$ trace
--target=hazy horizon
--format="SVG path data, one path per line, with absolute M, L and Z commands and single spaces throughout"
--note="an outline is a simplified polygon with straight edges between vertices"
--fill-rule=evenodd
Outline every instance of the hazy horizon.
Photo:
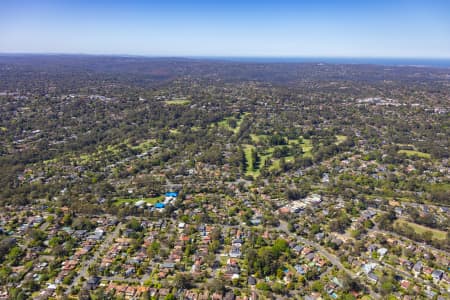
M 124 58 L 174 60 L 185 60 L 202 61 L 240 63 L 261 63 L 266 64 L 279 63 L 304 63 L 358 65 L 404 66 L 425 67 L 450 68 L 450 58 L 435 58 L 417 57 L 413 58 L 397 57 L 314 57 L 312 56 L 308 57 L 304 56 L 290 57 L 268 56 L 264 57 L 260 56 L 169 56 L 147 55 L 115 54 L 97 54 L 75 53 L 4 53 L 0 52 L 0 57 L 37 57 L 41 56 L 46 57 L 66 57 L 70 60 L 70 57 L 88 57 L 111 58 Z
M 175 58 L 198 59 L 274 59 L 348 59 L 400 59 L 422 60 L 420 59 L 429 60 L 450 60 L 450 56 L 435 57 L 429 56 L 349 56 L 344 56 L 328 55 L 324 56 L 304 55 L 249 55 L 200 55 L 178 54 L 174 55 L 160 54 L 143 54 L 123 53 L 119 53 L 71 52 L 53 52 L 51 51 L 43 52 L 7 51 L 0 51 L 0 56 L 17 55 L 26 55 L 59 56 L 57 55 L 66 56 L 98 56 L 121 57 L 130 57 L 153 58 Z

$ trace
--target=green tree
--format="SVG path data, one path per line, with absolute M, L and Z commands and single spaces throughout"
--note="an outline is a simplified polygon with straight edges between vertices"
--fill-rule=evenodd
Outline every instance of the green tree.
M 191 288 L 193 283 L 193 279 L 191 275 L 187 273 L 177 273 L 174 278 L 173 283 L 174 287 L 175 287 L 178 289 L 187 289 Z

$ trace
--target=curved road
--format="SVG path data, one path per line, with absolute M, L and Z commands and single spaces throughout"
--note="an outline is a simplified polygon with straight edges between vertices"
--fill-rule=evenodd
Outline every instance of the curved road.
M 102 241 L 100 246 L 91 257 L 87 260 L 81 262 L 82 266 L 78 274 L 73 280 L 71 284 L 67 288 L 65 294 L 68 295 L 72 292 L 73 287 L 77 284 L 81 277 L 86 278 L 88 269 L 99 257 L 102 254 L 110 247 L 112 243 L 119 235 L 120 231 L 124 225 L 123 223 L 119 223 L 115 229 L 112 233 L 107 233 L 106 238 Z
M 343 271 L 347 274 L 352 278 L 357 278 L 357 275 L 352 271 L 344 267 L 338 258 L 334 255 L 329 252 L 323 247 L 317 243 L 292 233 L 287 229 L 287 222 L 280 220 L 280 224 L 279 228 L 288 235 L 293 236 L 299 241 L 303 244 L 308 246 L 313 247 L 322 255 L 328 259 L 331 263 L 339 269 Z M 370 295 L 373 299 L 381 299 L 380 294 L 374 293 L 369 287 Z

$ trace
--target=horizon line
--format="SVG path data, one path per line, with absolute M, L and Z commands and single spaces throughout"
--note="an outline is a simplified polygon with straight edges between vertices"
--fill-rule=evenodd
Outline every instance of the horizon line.
M 185 55 L 147 54 L 138 54 L 116 53 L 109 53 L 69 52 L 6 52 L 0 51 L 0 55 L 41 55 L 50 56 L 54 55 L 79 56 L 101 56 L 130 57 L 153 58 L 196 58 L 208 59 L 211 58 L 268 58 L 281 59 L 285 58 L 289 59 L 302 58 L 312 59 L 319 58 L 353 59 L 410 59 L 414 60 L 418 59 L 435 60 L 450 60 L 450 56 L 401 56 L 357 56 L 335 55 L 320 55 L 316 56 L 310 55 L 254 55 L 250 54 L 242 55 L 210 54 L 200 55 Z

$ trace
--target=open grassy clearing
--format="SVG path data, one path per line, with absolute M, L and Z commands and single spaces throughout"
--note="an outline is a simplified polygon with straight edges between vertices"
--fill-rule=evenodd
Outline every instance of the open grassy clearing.
M 241 125 L 245 116 L 249 115 L 249 113 L 244 113 L 238 118 L 232 117 L 228 117 L 216 123 L 218 126 L 226 129 L 231 131 L 235 134 L 237 134 L 239 132 L 240 128 Z M 231 127 L 229 122 L 231 121 L 229 120 L 235 120 L 236 122 L 236 127 Z
M 226 118 L 222 120 L 217 123 L 218 126 L 224 128 L 228 130 L 234 131 L 238 128 L 232 128 L 229 123 L 229 121 L 235 119 L 234 117 L 230 117 Z
M 85 153 L 78 156 L 73 156 L 71 159 L 81 164 L 87 164 L 96 160 L 100 160 L 102 157 L 109 156 L 115 156 L 120 154 L 124 149 L 121 149 L 124 147 L 141 152 L 142 153 L 147 151 L 151 149 L 155 145 L 156 141 L 155 139 L 147 139 L 149 140 L 144 140 L 133 146 L 127 141 L 121 144 L 111 145 L 98 147 L 96 151 L 91 153 Z
M 187 105 L 191 103 L 191 101 L 187 99 L 173 99 L 164 101 L 166 103 L 164 104 L 171 105 Z
M 43 161 L 43 164 L 47 165 L 49 164 L 56 163 L 58 160 L 58 158 L 54 158 L 52 159 L 51 159 Z
M 272 155 L 271 152 L 267 152 L 265 153 L 259 154 L 260 158 L 260 167 L 264 165 L 268 159 L 269 160 L 270 160 Z
M 431 155 L 427 153 L 422 152 L 414 150 L 399 150 L 398 153 L 403 153 L 410 157 L 412 156 L 416 156 L 417 157 L 430 159 L 431 157 Z
M 256 149 L 255 148 L 253 145 L 244 145 L 244 151 L 247 164 L 246 176 L 247 175 L 255 176 L 259 176 L 260 172 L 259 168 L 257 169 L 253 169 L 253 160 L 251 155 L 251 151 Z
M 147 151 L 153 147 L 155 146 L 156 140 L 154 139 L 148 139 L 150 140 L 145 140 L 139 143 L 138 145 L 134 146 L 130 146 L 133 150 L 137 150 L 143 152 Z
M 311 154 L 312 148 L 312 143 L 310 139 L 308 139 L 302 138 L 302 143 L 301 143 L 296 139 L 292 139 L 288 140 L 288 145 L 291 146 L 301 146 L 305 157 L 312 157 L 312 152 Z M 268 138 L 268 135 L 263 134 L 263 135 L 250 134 L 253 143 L 259 143 L 264 140 Z M 274 151 L 275 147 L 269 147 L 267 151 L 271 153 Z
M 282 159 L 273 159 L 273 162 L 271 166 L 270 167 L 271 170 L 275 170 L 280 168 L 280 160 Z M 286 163 L 287 162 L 292 162 L 294 161 L 294 157 L 292 156 L 286 156 L 288 157 L 284 157 Z
M 296 145 L 301 147 L 305 157 L 312 157 L 312 143 L 310 139 L 306 139 L 302 138 L 302 143 L 299 143 L 298 140 L 289 140 L 289 145 Z
M 416 149 L 414 145 L 412 144 L 407 144 L 397 143 L 396 145 L 402 148 L 406 147 Z
M 265 164 L 267 160 L 271 160 L 272 159 L 272 155 L 275 148 L 276 147 L 270 147 L 264 151 L 262 152 L 257 152 L 260 160 L 259 164 L 258 169 L 254 170 L 252 167 L 253 161 L 251 155 L 251 150 L 256 148 L 255 146 L 246 144 L 245 146 L 244 144 L 244 151 L 246 159 L 248 165 L 246 173 L 246 175 L 257 176 L 261 175 L 260 174 L 260 170 Z M 273 160 L 274 165 L 278 161 L 278 169 L 279 167 L 279 161 L 280 160 L 277 159 Z M 272 170 L 274 167 L 273 163 L 270 167 Z
M 342 143 L 347 140 L 347 136 L 341 135 L 336 135 L 337 140 L 335 144 L 338 145 Z
M 252 140 L 253 143 L 259 143 L 265 139 L 267 139 L 268 135 L 263 134 L 263 135 L 250 134 L 250 136 Z
M 303 143 L 301 144 L 303 152 L 305 157 L 312 157 L 312 147 L 313 149 L 312 143 L 310 139 L 303 139 Z
M 264 152 L 258 152 L 260 159 L 260 167 L 263 166 L 268 159 L 272 159 L 272 163 L 269 169 L 274 170 L 279 169 L 280 165 L 280 159 L 272 157 L 273 153 L 277 147 L 283 147 L 281 146 L 272 146 L 264 150 Z M 296 139 L 292 139 L 288 140 L 288 147 L 301 147 L 305 157 L 312 157 L 312 143 L 310 139 L 305 139 L 301 138 L 301 143 Z M 258 144 L 262 142 L 269 137 L 263 134 L 264 135 L 251 134 L 250 136 L 253 143 Z M 251 156 L 250 152 L 253 146 L 254 145 L 244 145 L 244 151 L 246 155 L 246 159 L 250 167 L 251 161 Z M 259 175 L 259 170 L 256 171 L 249 168 L 245 174 L 254 176 L 255 174 Z M 294 156 L 286 156 L 284 158 L 286 162 L 294 162 Z
M 417 157 L 430 159 L 431 157 L 431 155 L 427 153 L 419 151 L 417 149 L 414 145 L 410 144 L 396 144 L 401 148 L 407 148 L 405 149 L 401 149 L 397 152 L 401 154 L 402 153 L 407 155 L 408 157 L 415 156 Z
M 133 204 L 139 201 L 144 201 L 147 203 L 154 205 L 154 204 L 163 200 L 164 200 L 164 196 L 163 195 L 159 195 L 161 196 L 146 198 L 117 198 L 114 204 L 116 205 L 120 205 L 126 203 L 131 203 Z
M 431 232 L 433 236 L 433 239 L 437 239 L 442 240 L 446 239 L 446 232 L 437 229 L 431 228 L 421 225 L 411 222 L 407 221 L 403 219 L 399 219 L 395 221 L 394 225 L 405 225 L 405 224 L 413 228 L 414 231 L 419 234 L 422 234 L 426 232 Z

